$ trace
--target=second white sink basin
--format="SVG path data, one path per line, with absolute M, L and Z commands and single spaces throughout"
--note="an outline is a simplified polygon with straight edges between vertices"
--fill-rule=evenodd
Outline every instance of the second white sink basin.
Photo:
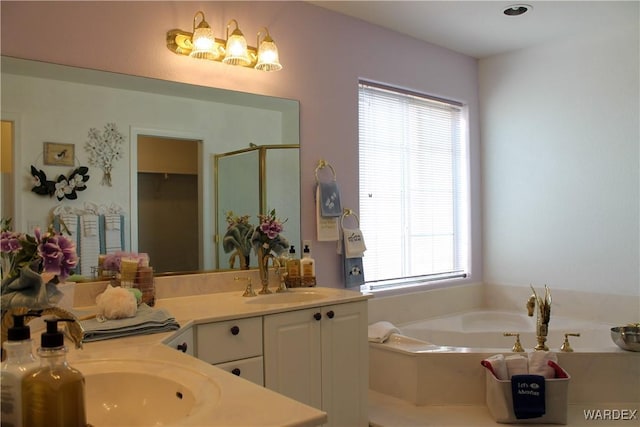
M 210 378 L 198 372 L 179 365 L 157 361 L 127 360 L 98 360 L 96 361 L 80 361 L 72 365 L 85 375 L 86 387 L 86 410 L 88 423 L 96 427 L 109 426 L 148 426 L 175 425 L 195 414 L 206 405 L 216 404 L 220 396 L 220 389 Z
M 286 304 L 308 302 L 319 300 L 326 298 L 327 296 L 315 290 L 290 290 L 286 292 L 268 294 L 266 295 L 259 295 L 256 297 L 246 297 L 246 303 L 251 304 L 262 304 L 266 305 L 271 304 Z

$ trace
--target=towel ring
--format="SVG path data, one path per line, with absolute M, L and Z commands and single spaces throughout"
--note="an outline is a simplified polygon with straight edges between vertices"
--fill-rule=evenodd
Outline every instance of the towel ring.
M 318 171 L 322 169 L 327 167 L 331 170 L 334 183 L 336 180 L 336 174 L 334 168 L 327 162 L 323 159 L 322 159 L 318 161 L 318 165 L 315 169 L 315 174 L 316 182 L 319 183 L 320 181 L 318 175 Z
M 360 226 L 360 222 L 359 217 L 352 209 L 346 208 L 344 210 L 343 208 L 343 213 L 341 219 L 341 228 L 345 229 L 344 228 L 344 219 L 349 216 L 354 216 L 356 220 L 356 223 L 358 227 Z

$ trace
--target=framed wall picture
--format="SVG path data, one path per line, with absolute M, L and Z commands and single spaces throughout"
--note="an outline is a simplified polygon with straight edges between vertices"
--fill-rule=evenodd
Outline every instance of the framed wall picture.
M 75 148 L 74 144 L 68 144 L 48 142 L 44 142 L 44 165 L 69 166 L 73 166 L 75 157 Z

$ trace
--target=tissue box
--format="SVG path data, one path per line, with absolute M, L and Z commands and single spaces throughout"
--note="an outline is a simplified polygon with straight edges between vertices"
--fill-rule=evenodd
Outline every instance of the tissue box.
M 545 414 L 541 417 L 526 419 L 517 419 L 514 413 L 511 384 L 511 380 L 498 380 L 487 369 L 485 374 L 486 384 L 486 404 L 490 413 L 496 422 L 501 423 L 534 424 L 567 424 L 568 396 L 568 389 L 570 377 L 567 373 L 568 378 L 563 378 L 549 379 L 545 380 Z

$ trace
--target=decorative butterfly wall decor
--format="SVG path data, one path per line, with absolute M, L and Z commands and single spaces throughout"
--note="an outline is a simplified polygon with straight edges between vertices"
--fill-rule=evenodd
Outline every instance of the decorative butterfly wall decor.
M 86 189 L 86 183 L 90 177 L 88 174 L 88 167 L 81 166 L 75 169 L 66 178 L 63 174 L 59 175 L 56 181 L 52 181 L 48 180 L 44 171 L 31 165 L 31 174 L 33 177 L 34 185 L 31 191 L 39 195 L 48 196 L 53 196 L 54 194 L 59 201 L 65 198 L 70 199 L 77 199 L 77 192 L 82 191 Z

